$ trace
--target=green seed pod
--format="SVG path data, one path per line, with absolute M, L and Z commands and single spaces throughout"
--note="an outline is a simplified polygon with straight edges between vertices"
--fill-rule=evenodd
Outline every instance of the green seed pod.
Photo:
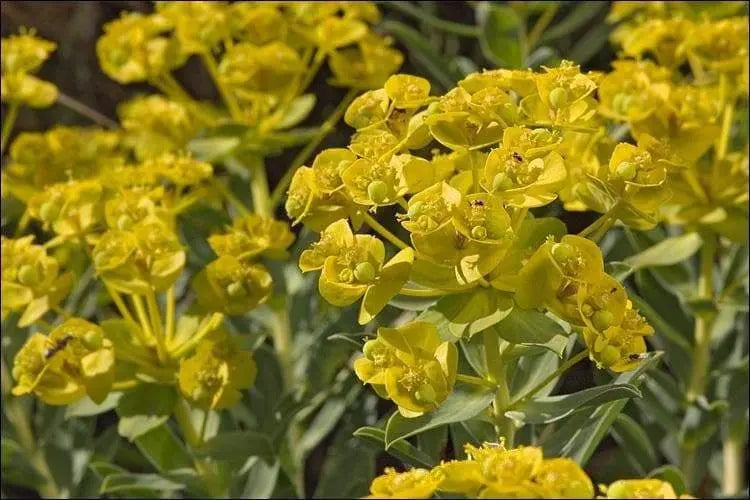
M 557 243 L 552 246 L 551 252 L 552 256 L 556 261 L 561 262 L 565 262 L 573 258 L 575 258 L 576 254 L 575 248 L 570 245 L 566 243 Z
M 614 316 L 611 312 L 604 310 L 595 311 L 592 317 L 592 323 L 599 331 L 603 331 L 613 324 L 614 320 Z
M 487 236 L 487 229 L 483 226 L 474 226 L 471 230 L 471 237 L 477 240 L 484 240 Z
M 551 91 L 549 95 L 549 99 L 551 106 L 555 109 L 559 109 L 566 106 L 568 102 L 569 97 L 568 92 L 565 88 L 557 87 Z
M 87 330 L 80 338 L 81 341 L 88 350 L 95 351 L 101 349 L 103 341 L 103 337 L 100 331 L 92 330 Z
M 614 364 L 619 360 L 621 356 L 620 349 L 616 347 L 611 345 L 607 345 L 600 353 L 599 357 L 604 365 L 608 367 Z
M 510 178 L 505 173 L 501 172 L 496 174 L 494 178 L 492 187 L 493 191 L 499 191 L 507 189 L 512 186 L 512 182 Z
M 355 267 L 354 274 L 354 278 L 361 283 L 369 283 L 375 279 L 376 271 L 373 265 L 369 262 L 361 262 Z
M 38 269 L 36 265 L 23 264 L 18 270 L 17 276 L 18 280 L 22 285 L 31 286 L 36 284 L 40 279 L 40 274 Z
M 435 401 L 437 396 L 435 389 L 429 384 L 422 384 L 419 388 L 415 393 L 415 397 L 419 402 L 426 403 L 431 403 Z
M 385 182 L 378 180 L 373 181 L 368 185 L 367 190 L 369 198 L 375 203 L 379 204 L 384 202 L 387 198 L 388 194 L 388 187 Z
M 636 176 L 637 170 L 635 163 L 624 161 L 619 163 L 615 170 L 615 174 L 621 179 L 628 181 L 632 180 Z
M 247 291 L 241 282 L 231 282 L 227 287 L 227 292 L 230 297 L 235 298 L 239 298 L 243 297 L 247 295 Z
M 364 345 L 362 351 L 365 357 L 369 359 L 373 359 L 376 353 L 379 348 L 377 340 L 368 340 Z

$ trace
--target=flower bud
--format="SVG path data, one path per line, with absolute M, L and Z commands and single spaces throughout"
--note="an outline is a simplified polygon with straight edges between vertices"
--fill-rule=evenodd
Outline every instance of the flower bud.
M 234 298 L 238 298 L 246 296 L 247 292 L 245 288 L 241 282 L 231 282 L 227 287 L 227 292 L 230 297 Z
M 24 285 L 29 286 L 36 284 L 40 278 L 40 274 L 37 266 L 28 264 L 23 264 L 18 270 L 17 276 L 20 283 Z
M 549 95 L 549 99 L 551 106 L 555 109 L 559 109 L 566 106 L 568 103 L 568 92 L 565 88 L 557 87 L 551 91 Z
M 574 248 L 570 245 L 566 243 L 557 243 L 552 246 L 551 253 L 554 259 L 559 262 L 564 262 L 570 260 L 576 256 L 576 252 Z
M 373 202 L 378 203 L 383 203 L 387 199 L 388 193 L 388 188 L 385 182 L 377 180 L 370 183 L 367 188 L 367 192 L 369 197 Z
M 507 189 L 512 186 L 512 182 L 510 178 L 505 173 L 501 172 L 496 174 L 494 178 L 492 187 L 493 191 L 498 191 Z
M 604 310 L 599 310 L 594 313 L 592 317 L 592 322 L 595 327 L 600 331 L 604 330 L 613 324 L 614 320 L 614 316 L 611 312 Z
M 619 163 L 615 170 L 615 174 L 621 179 L 628 181 L 632 180 L 636 174 L 636 165 L 631 162 L 624 161 Z
M 415 393 L 415 397 L 419 402 L 426 403 L 430 403 L 434 402 L 437 396 L 436 392 L 432 385 L 428 384 L 422 384 L 419 388 Z
M 374 266 L 369 262 L 361 262 L 355 267 L 354 274 L 354 278 L 361 283 L 368 283 L 374 280 L 376 273 Z
M 480 240 L 484 240 L 487 236 L 487 229 L 483 226 L 474 226 L 471 231 L 471 235 L 473 239 Z

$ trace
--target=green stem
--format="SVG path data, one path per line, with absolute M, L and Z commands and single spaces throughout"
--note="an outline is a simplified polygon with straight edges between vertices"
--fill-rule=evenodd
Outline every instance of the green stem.
M 408 245 L 382 225 L 368 213 L 364 212 L 363 217 L 365 222 L 373 229 L 386 239 L 392 243 L 400 249 L 404 249 L 410 247 Z
M 11 102 L 9 105 L 8 112 L 3 120 L 2 131 L 0 142 L 0 154 L 5 151 L 5 148 L 18 115 L 20 104 L 16 102 Z
M 167 352 L 164 333 L 159 306 L 153 289 L 149 289 L 146 298 L 148 313 L 152 327 L 152 331 L 156 340 L 157 354 L 162 362 L 166 361 L 167 357 Z
M 705 393 L 710 363 L 710 353 L 712 318 L 710 314 L 700 313 L 696 315 L 694 337 L 693 363 L 687 397 L 690 402 Z M 716 250 L 716 242 L 713 234 L 704 234 L 700 255 L 700 274 L 698 284 L 700 297 L 713 301 L 713 269 Z
M 189 352 L 208 334 L 216 329 L 223 320 L 224 316 L 220 313 L 214 313 L 205 319 L 191 338 L 175 348 L 170 349 L 171 353 L 173 359 L 179 359 Z
M 397 294 L 406 296 L 415 297 L 440 297 L 451 294 L 453 293 L 451 292 L 431 288 L 427 289 L 422 289 L 402 288 Z
M 559 4 L 551 4 L 542 14 L 537 20 L 528 36 L 527 41 L 529 49 L 533 49 L 544 31 L 553 19 L 559 7 Z
M 456 374 L 456 381 L 464 382 L 465 383 L 479 386 L 488 387 L 495 387 L 495 384 L 479 377 L 469 375 L 461 374 Z
M 251 187 L 253 205 L 255 212 L 269 218 L 272 214 L 272 206 L 270 202 L 269 189 L 265 165 L 260 157 L 254 166 Z
M 211 183 L 214 188 L 224 197 L 227 202 L 236 208 L 240 215 L 244 217 L 248 216 L 251 212 L 231 191 L 231 189 L 223 184 L 219 180 L 215 178 L 211 178 Z
M 282 371 L 285 387 L 290 388 L 294 386 L 294 362 L 292 354 L 292 343 L 291 326 L 289 320 L 288 311 L 285 304 L 278 309 L 273 309 L 272 327 L 271 331 L 274 343 L 274 347 L 277 352 Z
M 101 126 L 111 129 L 116 129 L 119 127 L 118 123 L 114 121 L 102 114 L 79 101 L 63 93 L 58 90 L 57 103 L 91 120 Z
M 723 441 L 723 463 L 722 494 L 729 496 L 733 496 L 738 495 L 741 490 L 747 486 L 745 475 L 744 455 L 746 446 L 745 439 L 745 432 L 734 432 L 730 431 L 730 436 Z M 748 424 L 744 419 L 739 419 L 736 423 L 741 431 L 745 431 L 744 427 Z
M 497 335 L 492 329 L 484 330 L 483 339 L 485 351 L 485 359 L 489 381 L 495 385 L 497 389 L 493 402 L 493 414 L 495 422 L 494 426 L 499 440 L 503 440 L 507 448 L 513 448 L 515 430 L 513 422 L 504 415 L 510 403 L 510 396 L 506 377 L 505 370 L 499 350 L 499 340 Z
M 38 491 L 43 498 L 60 498 L 60 493 L 53 475 L 47 463 L 43 450 L 39 448 L 31 427 L 31 418 L 21 400 L 10 394 L 12 384 L 4 358 L 1 358 L 0 377 L 2 385 L 2 395 L 4 402 L 4 411 L 8 420 L 15 430 L 16 437 L 20 446 L 26 455 L 29 463 L 38 472 L 42 479 L 38 486 Z
M 189 404 L 184 398 L 180 398 L 174 409 L 174 415 L 180 429 L 186 441 L 190 447 L 198 447 L 200 444 L 200 437 L 192 424 Z
M 480 37 L 480 31 L 478 27 L 454 22 L 441 19 L 428 13 L 423 9 L 414 6 L 408 2 L 400 1 L 384 2 L 384 6 L 392 7 L 406 14 L 411 16 L 420 21 L 437 29 L 462 36 L 471 37 Z
M 167 290 L 166 297 L 166 309 L 165 332 L 165 343 L 169 344 L 174 336 L 175 320 L 175 290 L 173 285 Z
M 295 157 L 292 161 L 289 168 L 273 190 L 271 196 L 271 202 L 272 207 L 276 207 L 280 202 L 296 171 L 300 167 L 309 159 L 323 140 L 334 128 L 358 93 L 357 89 L 350 89 L 333 112 L 320 127 L 319 131 L 305 146 Z
M 235 121 L 242 122 L 242 112 L 234 96 L 231 92 L 222 82 L 218 70 L 218 66 L 211 53 L 205 52 L 200 55 L 202 60 L 223 99 L 226 106 L 229 111 L 230 115 Z
M 509 410 L 514 408 L 521 403 L 530 399 L 555 379 L 564 373 L 571 367 L 576 364 L 587 356 L 588 352 L 586 349 L 569 359 L 537 385 L 511 403 L 508 408 Z
M 617 211 L 619 207 L 619 202 L 617 202 L 605 213 L 602 215 L 590 225 L 581 231 L 577 236 L 588 237 L 594 241 L 597 241 L 617 221 Z

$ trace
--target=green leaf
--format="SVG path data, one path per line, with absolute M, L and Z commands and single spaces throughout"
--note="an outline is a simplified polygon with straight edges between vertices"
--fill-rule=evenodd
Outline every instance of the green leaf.
M 405 24 L 395 21 L 385 21 L 380 25 L 383 31 L 391 34 L 407 48 L 410 56 L 419 67 L 423 68 L 428 75 L 445 90 L 451 89 L 462 76 L 449 70 L 445 60 L 444 56 L 437 51 L 432 43 L 426 39 L 417 31 Z
M 640 391 L 631 384 L 612 384 L 585 389 L 571 394 L 548 396 L 532 399 L 521 404 L 513 410 L 505 412 L 506 416 L 515 420 L 526 423 L 540 424 L 554 422 L 562 419 L 581 409 L 593 406 L 598 406 L 608 402 L 626 398 L 641 397 Z
M 709 404 L 705 399 L 701 397 L 691 404 L 687 409 L 680 428 L 678 437 L 682 446 L 689 449 L 695 449 L 710 439 L 716 432 L 719 428 L 721 417 L 729 409 L 729 404 L 725 401 L 721 400 L 715 401 Z
M 676 237 L 668 238 L 639 253 L 625 259 L 623 263 L 629 265 L 634 271 L 639 269 L 662 266 L 667 266 L 677 264 L 686 260 L 696 253 L 703 243 L 701 237 L 696 233 L 690 233 Z
M 275 125 L 274 129 L 285 129 L 296 125 L 306 119 L 316 104 L 316 98 L 315 94 L 304 94 L 297 97 L 288 104 L 285 109 L 281 120 Z
M 514 400 L 523 395 L 540 383 L 547 377 L 557 369 L 561 361 L 560 356 L 556 353 L 544 349 L 540 354 L 523 356 L 518 359 L 516 366 L 512 369 L 511 374 L 510 390 Z M 546 396 L 553 390 L 559 379 L 559 377 L 552 381 L 536 395 Z
M 170 491 L 183 489 L 185 485 L 156 474 L 113 473 L 104 478 L 99 494 L 107 494 L 129 492 L 148 490 L 165 491 Z
M 596 17 L 599 13 L 607 7 L 607 3 L 597 2 L 579 2 L 571 11 L 567 16 L 546 30 L 540 38 L 540 42 L 545 42 L 555 40 L 571 33 L 588 25 L 590 21 Z
M 639 423 L 624 413 L 621 413 L 616 417 L 611 430 L 613 436 L 620 446 L 633 460 L 642 474 L 656 467 L 659 463 L 659 459 L 658 454 L 649 436 Z
M 560 340 L 558 337 L 567 338 L 567 334 L 561 325 L 543 313 L 535 310 L 527 310 L 516 307 L 493 328 L 501 338 L 513 344 L 528 345 L 558 345 Z
M 277 483 L 280 466 L 280 462 L 276 460 L 270 463 L 262 459 L 257 458 L 248 472 L 244 488 L 241 497 L 244 498 L 270 498 Z
M 412 311 L 423 311 L 434 305 L 440 299 L 437 297 L 414 297 L 402 295 L 397 295 L 389 301 L 389 305 L 403 310 Z
M 435 462 L 440 462 L 448 437 L 448 426 L 441 426 L 421 433 L 417 437 L 417 444 L 419 449 L 429 456 Z
M 226 136 L 224 137 L 219 136 L 215 137 L 196 138 L 190 141 L 187 146 L 189 151 L 193 154 L 196 159 L 208 162 L 214 162 L 232 153 L 241 142 L 241 137 Z
M 682 333 L 673 327 L 671 322 L 662 317 L 649 303 L 639 296 L 631 293 L 628 297 L 638 309 L 640 313 L 644 316 L 659 334 L 664 336 L 672 342 L 687 352 L 692 352 L 692 345 L 687 332 Z
M 248 457 L 255 456 L 267 458 L 272 458 L 274 454 L 273 446 L 268 436 L 254 431 L 235 431 L 233 432 L 223 432 L 208 440 L 203 446 L 195 449 L 195 453 L 201 456 L 210 457 L 216 460 L 241 461 L 245 461 Z
M 687 493 L 687 483 L 683 474 L 678 467 L 671 465 L 665 465 L 652 470 L 648 475 L 648 477 L 662 480 L 670 483 L 678 497 Z
M 542 444 L 546 456 L 566 456 L 576 461 L 583 467 L 607 433 L 617 416 L 626 405 L 628 399 L 621 399 L 603 405 L 592 412 L 576 412 L 561 426 L 554 431 Z M 662 354 L 660 351 L 649 355 L 635 370 L 618 375 L 611 383 L 620 385 L 629 384 L 638 387 L 642 380 L 644 372 L 652 368 L 656 365 Z
M 108 394 L 102 403 L 98 404 L 94 402 L 87 396 L 80 400 L 67 406 L 65 409 L 65 414 L 64 418 L 67 420 L 74 417 L 86 417 L 93 416 L 108 412 L 116 407 L 123 394 L 119 392 L 113 392 Z
M 158 471 L 163 473 L 178 469 L 189 468 L 193 466 L 193 462 L 183 445 L 167 425 L 162 425 L 136 438 L 135 443 L 139 450 Z
M 431 468 L 437 464 L 431 457 L 420 450 L 407 441 L 403 440 L 393 443 L 390 447 L 386 448 L 387 452 L 405 463 L 415 467 L 424 467 Z M 385 431 L 375 427 L 361 427 L 353 433 L 353 435 L 378 444 L 383 447 L 385 446 Z
M 436 427 L 469 419 L 475 416 L 488 407 L 494 396 L 494 391 L 490 388 L 464 384 L 457 384 L 452 392 L 437 410 L 415 418 L 406 418 L 395 412 L 388 421 L 386 428 L 386 449 L 390 448 L 395 443 L 400 442 L 409 437 Z
M 443 297 L 433 306 L 422 313 L 417 319 L 430 322 L 436 325 L 443 340 L 453 341 L 465 337 L 469 338 L 503 320 L 512 311 L 513 303 L 509 294 L 497 291 L 493 289 L 480 287 L 465 293 Z
M 511 68 L 519 68 L 523 66 L 524 62 L 521 55 L 520 41 L 521 31 L 523 21 L 512 7 L 501 5 L 495 5 L 487 3 L 488 11 L 481 27 L 480 46 L 484 55 L 491 61 L 499 66 Z
M 330 396 L 315 416 L 300 440 L 296 444 L 298 452 L 303 455 L 317 446 L 334 428 L 343 415 L 346 410 L 363 389 L 363 385 L 355 377 L 350 376 L 341 391 L 337 394 Z
M 608 23 L 602 22 L 591 29 L 575 44 L 568 54 L 568 58 L 579 64 L 584 64 L 587 62 L 603 48 L 608 41 L 611 27 Z
M 165 423 L 169 419 L 177 400 L 177 395 L 174 387 L 154 384 L 139 384 L 136 388 L 125 393 L 120 399 L 116 408 L 119 417 L 118 430 L 120 435 L 132 441 L 134 439 Z

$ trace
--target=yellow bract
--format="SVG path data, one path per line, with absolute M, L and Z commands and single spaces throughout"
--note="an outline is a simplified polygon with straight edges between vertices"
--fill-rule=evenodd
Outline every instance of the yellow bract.
M 355 361 L 354 368 L 357 375 L 363 382 L 370 384 L 380 396 L 391 400 L 397 405 L 400 413 L 406 417 L 415 417 L 438 407 L 451 391 L 455 381 L 458 357 L 455 345 L 449 342 L 441 342 L 434 324 L 421 321 L 416 321 L 397 328 L 379 328 L 376 339 L 368 341 L 363 348 L 364 356 Z
M 36 37 L 33 31 L 18 33 L 2 40 L 1 49 L 0 71 L 1 73 L 0 82 L 2 101 L 17 104 L 25 105 L 34 108 L 43 108 L 52 105 L 57 98 L 57 89 L 55 85 L 35 77 L 33 73 L 37 72 L 43 63 L 56 48 L 55 43 Z

